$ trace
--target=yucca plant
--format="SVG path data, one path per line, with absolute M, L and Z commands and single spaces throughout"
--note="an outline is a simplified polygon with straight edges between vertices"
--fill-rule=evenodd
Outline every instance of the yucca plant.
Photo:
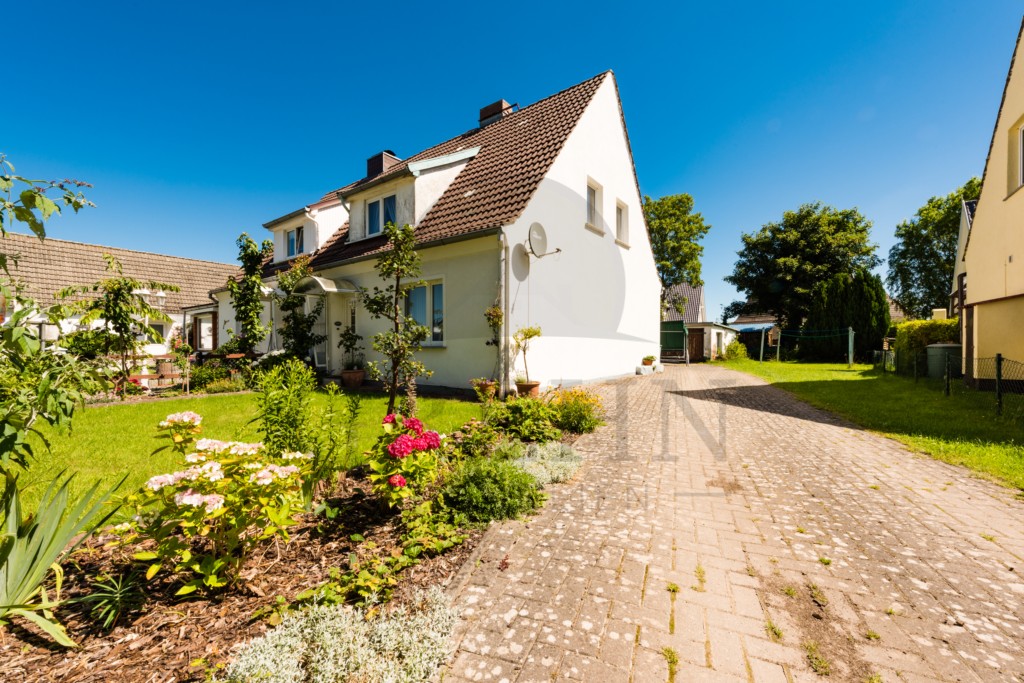
M 60 595 L 63 573 L 60 563 L 116 512 L 118 506 L 112 506 L 107 512 L 102 511 L 113 492 L 124 480 L 94 500 L 99 486 L 98 481 L 77 501 L 69 501 L 69 485 L 74 476 L 65 478 L 62 471 L 48 486 L 34 515 L 23 518 L 16 477 L 7 472 L 0 505 L 4 514 L 0 550 L 0 624 L 7 624 L 11 617 L 20 617 L 36 625 L 62 646 L 76 647 L 52 612 L 61 602 Z M 55 579 L 54 590 L 49 592 L 43 584 L 52 570 Z

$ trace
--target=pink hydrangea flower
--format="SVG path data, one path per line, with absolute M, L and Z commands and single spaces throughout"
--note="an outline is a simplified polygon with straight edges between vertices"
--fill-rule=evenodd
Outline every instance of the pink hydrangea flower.
M 425 431 L 421 438 L 425 444 L 425 448 L 422 450 L 431 449 L 435 449 L 440 447 L 440 435 L 435 431 Z
M 396 415 L 394 414 L 387 414 L 383 419 L 382 424 L 385 424 L 394 423 L 396 419 Z
M 260 485 L 267 485 L 271 483 L 276 479 L 286 478 L 298 473 L 299 469 L 293 465 L 281 466 L 273 464 L 268 464 L 261 470 L 250 476 L 250 481 Z
M 413 438 L 406 434 L 400 434 L 387 448 L 388 452 L 392 457 L 400 459 L 409 455 L 414 449 L 415 442 Z
M 219 454 L 228 450 L 232 446 L 231 442 L 226 442 L 213 439 L 204 438 L 198 440 L 195 445 L 198 452 Z
M 191 454 L 187 454 L 185 457 L 186 462 L 191 463 L 201 463 L 206 461 L 206 457 L 200 453 L 193 453 Z
M 397 488 L 401 488 L 406 486 L 407 482 L 405 478 L 400 474 L 396 474 L 391 476 L 388 480 L 389 484 Z
M 192 411 L 186 411 L 182 412 L 176 413 L 167 416 L 159 425 L 164 428 L 174 425 L 185 424 L 195 426 L 199 426 L 202 421 L 202 417 L 198 414 Z
M 223 506 L 224 500 L 223 496 L 215 494 L 204 495 L 191 489 L 189 489 L 174 496 L 174 503 L 179 506 L 204 507 L 208 513 L 216 510 Z
M 404 420 L 404 427 L 413 430 L 420 437 L 423 433 L 424 427 L 422 421 L 417 418 L 413 417 L 409 417 Z
M 264 448 L 262 443 L 250 443 L 232 442 L 230 445 L 229 452 L 234 455 L 254 455 Z

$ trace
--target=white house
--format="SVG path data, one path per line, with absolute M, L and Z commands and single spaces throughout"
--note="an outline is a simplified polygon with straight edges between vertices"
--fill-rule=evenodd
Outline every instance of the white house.
M 532 343 L 528 357 L 530 378 L 546 385 L 573 384 L 634 373 L 644 356 L 659 354 L 659 282 L 647 234 L 629 142 L 614 75 L 608 71 L 524 108 L 517 108 L 502 100 L 480 110 L 478 126 L 405 159 L 388 150 L 368 159 L 365 177 L 328 193 L 316 202 L 265 224 L 272 234 L 276 252 L 264 271 L 267 287 L 297 254 L 310 254 L 315 276 L 303 285 L 309 295 L 327 298 L 320 329 L 331 336 L 315 353 L 318 364 L 331 375 L 341 370 L 342 352 L 337 346 L 337 324 L 354 326 L 369 348 L 370 336 L 384 328 L 359 305 L 357 289 L 380 284 L 373 269 L 376 258 L 387 245 L 380 234 L 385 223 L 411 224 L 415 229 L 425 285 L 409 296 L 409 311 L 432 331 L 419 356 L 434 373 L 425 385 L 466 387 L 470 378 L 496 376 L 505 386 L 524 369 L 522 357 L 513 359 L 511 337 L 519 327 L 540 325 L 544 335 Z M 492 336 L 483 312 L 495 304 L 504 311 L 498 347 L 486 343 Z M 234 324 L 228 292 L 217 291 L 218 315 L 227 327 Z M 268 305 L 265 316 L 279 325 L 279 313 Z M 266 342 L 264 350 L 280 345 L 276 335 Z

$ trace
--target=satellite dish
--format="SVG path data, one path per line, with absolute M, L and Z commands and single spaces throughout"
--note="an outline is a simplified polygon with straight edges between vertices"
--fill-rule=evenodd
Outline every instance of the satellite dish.
M 530 227 L 528 235 L 528 240 L 530 252 L 538 258 L 551 253 L 559 253 L 562 249 L 556 249 L 552 252 L 547 251 L 548 244 L 546 231 L 542 225 L 538 222 L 534 222 Z

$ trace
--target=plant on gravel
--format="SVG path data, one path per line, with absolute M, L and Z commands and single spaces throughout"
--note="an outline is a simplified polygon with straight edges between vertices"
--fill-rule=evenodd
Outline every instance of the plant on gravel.
M 496 403 L 487 411 L 486 421 L 509 436 L 523 441 L 540 442 L 555 440 L 561 437 L 561 431 L 552 423 L 556 412 L 550 405 L 538 399 L 526 397 L 511 398 L 504 403 Z
M 342 606 L 317 606 L 285 616 L 281 625 L 244 646 L 225 672 L 223 683 L 259 681 L 274 683 L 381 681 L 408 682 L 429 680 L 448 655 L 449 641 L 458 615 L 448 604 L 448 598 L 438 587 L 426 592 L 418 591 L 408 605 L 377 615 L 372 607 L 365 610 Z
M 550 442 L 541 444 L 529 444 L 524 455 L 513 463 L 536 478 L 538 486 L 543 487 L 550 483 L 560 483 L 571 479 L 581 466 L 582 458 L 571 446 L 558 442 Z
M 464 516 L 470 522 L 485 523 L 495 520 L 514 519 L 537 508 L 543 500 L 543 494 L 538 490 L 535 478 L 509 461 L 489 459 L 473 459 L 460 463 L 442 489 L 439 497 L 445 506 Z
M 418 418 L 389 413 L 383 420 L 383 433 L 368 453 L 369 478 L 375 491 L 392 507 L 400 505 L 404 500 L 420 493 L 437 479 L 439 472 L 439 456 L 441 449 L 441 437 L 436 431 L 427 430 Z
M 135 559 L 151 563 L 146 572 L 147 581 L 167 567 L 174 573 L 191 576 L 176 593 L 181 596 L 199 590 L 213 591 L 233 583 L 248 554 L 262 540 L 274 537 L 288 539 L 287 528 L 294 523 L 293 516 L 301 510 L 301 482 L 309 474 L 311 455 L 289 451 L 276 457 L 265 452 L 264 445 L 201 439 L 194 443 L 196 452 L 185 455 L 187 469 L 150 478 L 142 489 L 126 500 L 136 508 L 136 534 L 140 540 L 152 542 L 154 548 L 135 553 Z M 160 426 L 177 424 L 170 418 L 181 418 L 182 414 L 176 414 L 163 421 Z M 197 426 L 202 417 L 191 412 L 187 417 Z M 124 540 L 135 540 L 135 534 L 129 534 Z
M 813 641 L 806 641 L 803 646 L 807 656 L 808 662 L 812 670 L 819 676 L 829 676 L 831 673 L 831 665 L 829 661 L 821 655 L 818 644 Z
M 556 389 L 548 394 L 548 405 L 552 407 L 554 411 L 552 418 L 553 424 L 560 429 L 575 434 L 591 433 L 599 426 L 603 424 L 603 406 L 599 396 L 581 387 L 564 389 Z

